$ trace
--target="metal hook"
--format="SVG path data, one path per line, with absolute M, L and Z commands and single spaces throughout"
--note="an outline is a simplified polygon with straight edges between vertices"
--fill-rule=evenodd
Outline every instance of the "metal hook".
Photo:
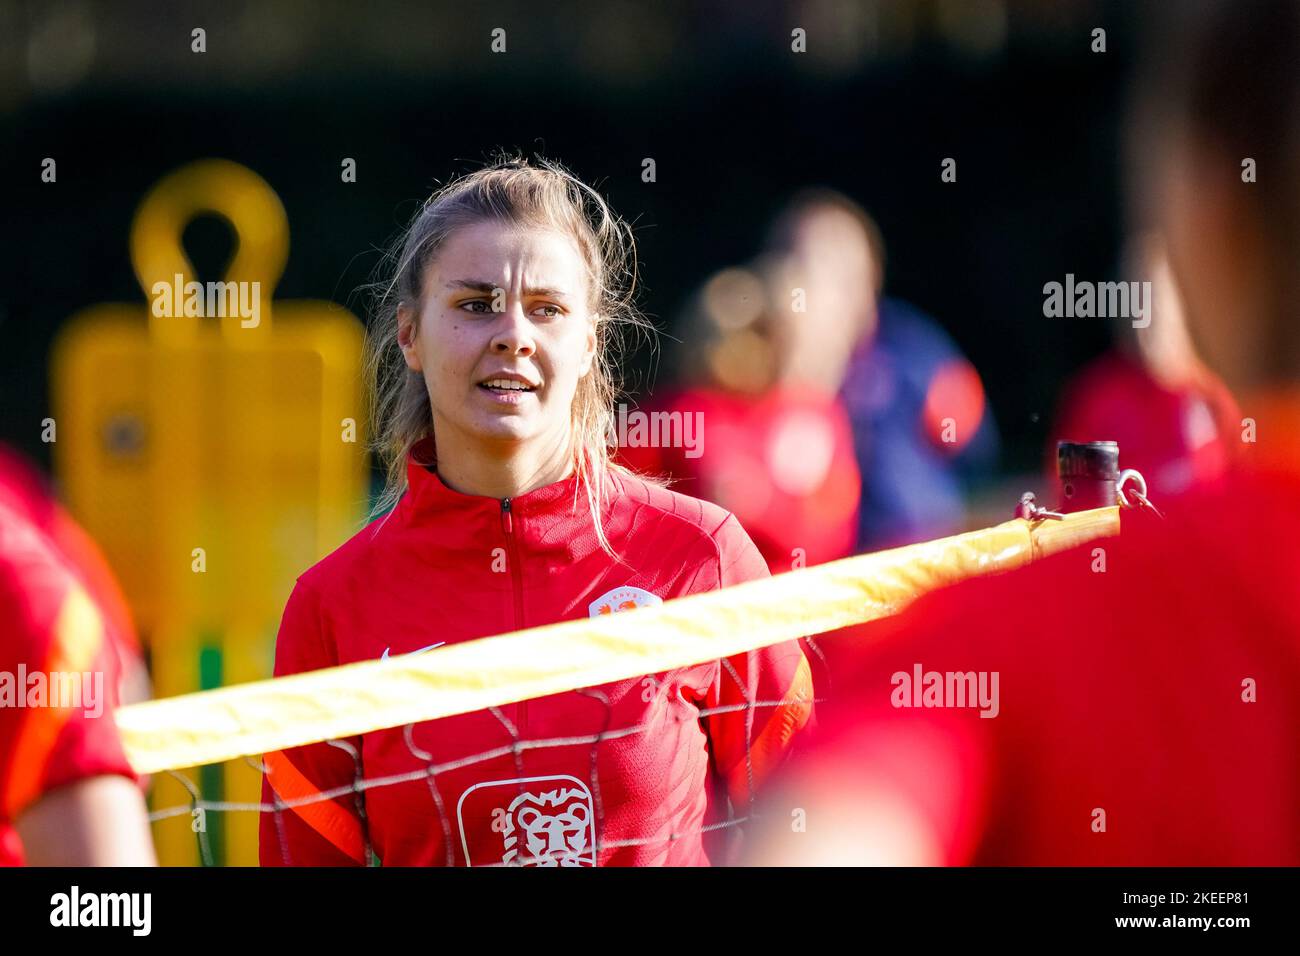
M 1122 506 L 1131 509 L 1140 507 L 1149 509 L 1163 520 L 1164 516 L 1151 502 L 1147 496 L 1147 487 L 1144 477 L 1136 469 L 1125 469 L 1121 473 L 1116 484 L 1116 494 Z M 1136 486 L 1126 494 L 1123 487 L 1129 482 Z M 1136 505 L 1129 500 L 1130 496 L 1135 500 Z

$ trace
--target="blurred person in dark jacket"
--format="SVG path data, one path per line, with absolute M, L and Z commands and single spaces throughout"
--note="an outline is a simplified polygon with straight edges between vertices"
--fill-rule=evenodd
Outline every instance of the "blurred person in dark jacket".
M 964 486 L 989 475 L 997 456 L 998 439 L 979 374 L 939 324 L 913 305 L 883 295 L 886 253 L 879 226 L 858 204 L 836 191 L 812 188 L 795 196 L 773 223 L 768 246 L 788 259 L 792 273 L 803 279 L 811 325 L 833 331 L 807 340 L 811 354 L 794 360 L 814 371 L 813 376 L 839 383 L 840 396 L 851 419 L 862 490 L 858 519 L 857 550 L 868 552 L 965 531 Z

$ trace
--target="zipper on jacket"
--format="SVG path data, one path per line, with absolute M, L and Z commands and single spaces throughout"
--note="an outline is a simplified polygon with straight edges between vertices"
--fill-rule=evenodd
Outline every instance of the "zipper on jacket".
M 513 584 L 515 615 L 515 630 L 523 629 L 523 603 L 521 570 L 519 566 L 517 543 L 514 534 L 511 507 L 511 499 L 508 497 L 501 500 L 502 527 L 506 539 L 508 560 Z M 517 729 L 521 736 L 526 725 L 527 709 L 527 701 L 522 701 L 517 706 Z

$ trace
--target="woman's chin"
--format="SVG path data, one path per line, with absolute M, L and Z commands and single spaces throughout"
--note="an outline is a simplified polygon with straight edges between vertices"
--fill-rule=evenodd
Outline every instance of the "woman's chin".
M 486 421 L 480 421 L 474 430 L 474 434 L 484 441 L 497 442 L 522 442 L 533 438 L 541 430 L 527 417 L 515 415 L 501 415 Z

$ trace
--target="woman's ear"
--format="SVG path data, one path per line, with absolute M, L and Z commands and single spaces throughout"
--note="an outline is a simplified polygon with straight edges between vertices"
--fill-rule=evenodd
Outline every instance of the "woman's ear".
M 593 316 L 588 326 L 584 353 L 580 367 L 579 378 L 585 377 L 590 371 L 596 355 L 598 342 L 596 329 L 599 316 Z
M 416 347 L 416 330 L 418 322 L 418 317 L 413 309 L 406 303 L 399 304 L 397 315 L 398 319 L 397 340 L 403 354 L 407 367 L 414 371 L 422 373 L 422 367 L 418 351 Z

